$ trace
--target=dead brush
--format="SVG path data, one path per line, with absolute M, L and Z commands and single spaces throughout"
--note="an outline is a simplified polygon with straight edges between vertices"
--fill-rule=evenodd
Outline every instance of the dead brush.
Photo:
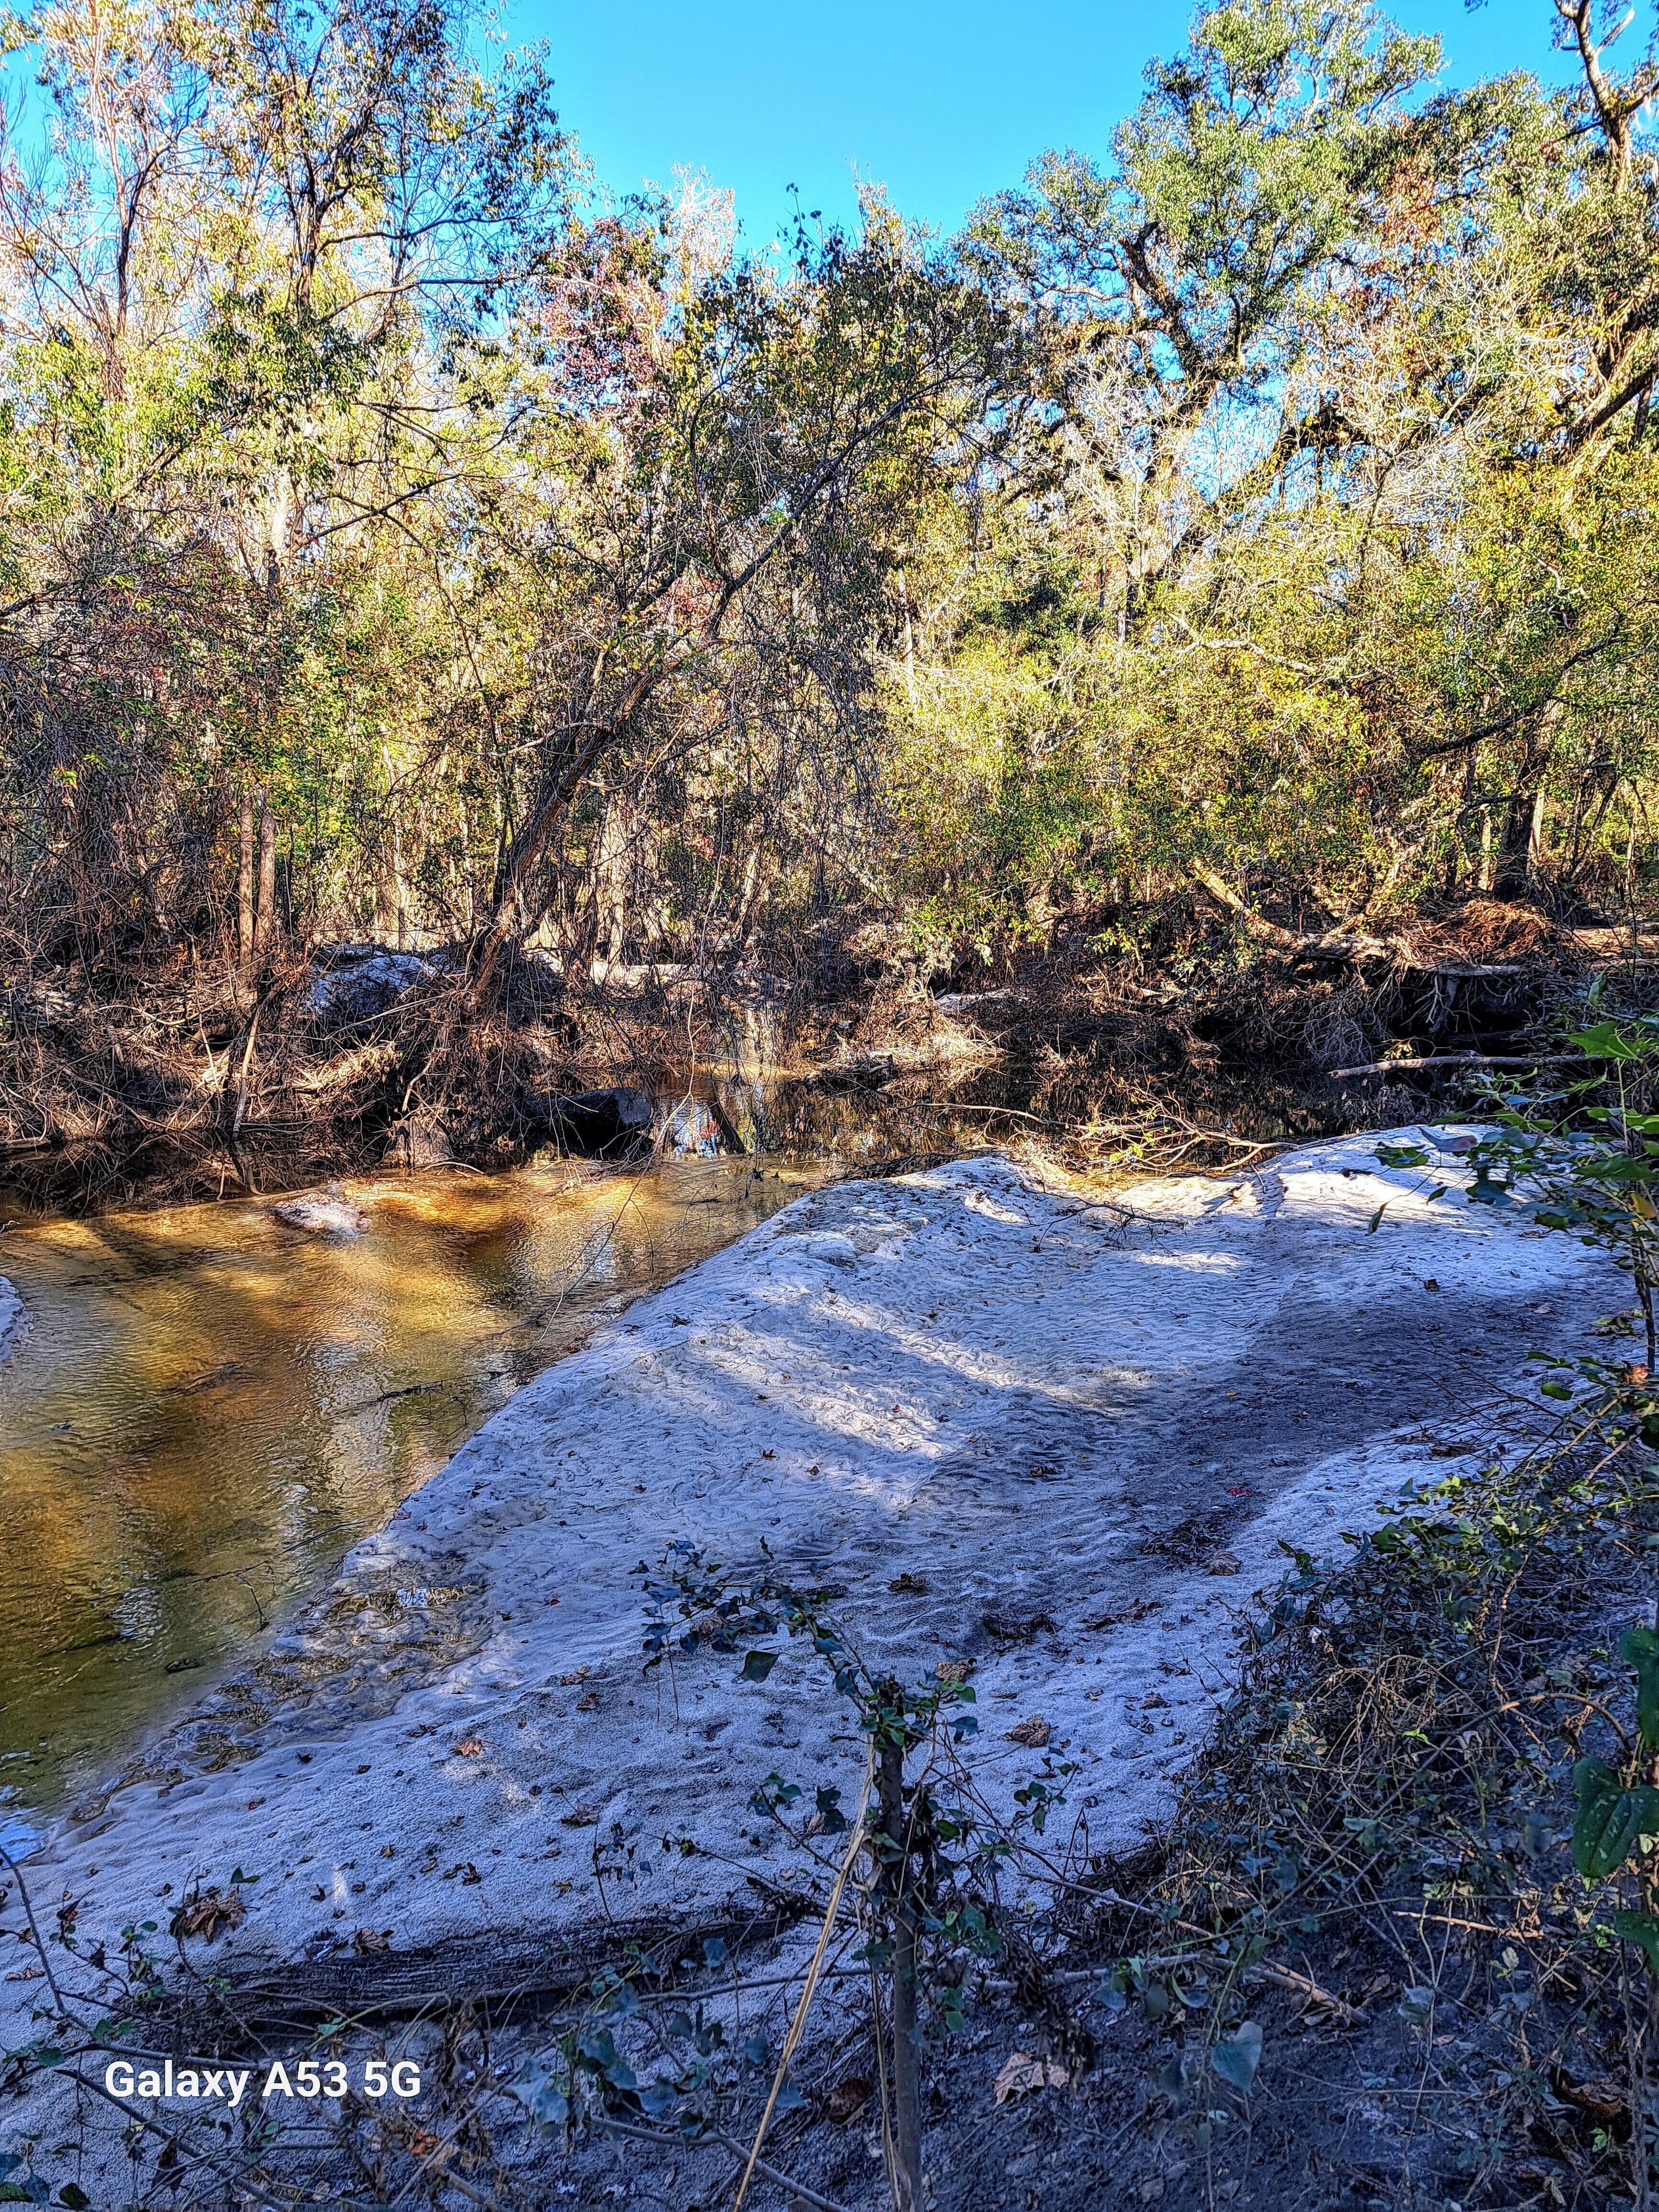
M 1651 1547 L 1659 1542 L 1659 1475 L 1640 1445 L 1580 1433 L 1548 1453 L 1443 1482 L 1409 1498 L 1343 1563 L 1295 1555 L 1292 1572 L 1255 1628 L 1243 1676 L 1152 1873 L 1095 1868 L 1120 1887 L 1092 1917 L 1078 1898 L 1075 1936 L 1085 1950 L 1118 1947 L 1108 2002 L 1136 1998 L 1170 2056 L 1154 2081 L 1165 2126 L 1191 2136 L 1208 2125 L 1188 2088 L 1195 2059 L 1237 2016 L 1245 1987 L 1265 1983 L 1284 1998 L 1276 2029 L 1251 2108 L 1257 2138 L 1291 2126 L 1316 2136 L 1316 2107 L 1364 2106 L 1364 2167 L 1377 2205 L 1412 2203 L 1434 2180 L 1462 2205 L 1649 2203 L 1653 2184 L 1655 2008 L 1646 1960 L 1615 1929 L 1614 1911 L 1644 1892 L 1638 1864 L 1588 1881 L 1575 1866 L 1575 1762 L 1633 1740 L 1631 1669 L 1617 1656 L 1620 1631 L 1651 1617 Z M 1246 2155 L 1235 2172 L 1252 2204 Z

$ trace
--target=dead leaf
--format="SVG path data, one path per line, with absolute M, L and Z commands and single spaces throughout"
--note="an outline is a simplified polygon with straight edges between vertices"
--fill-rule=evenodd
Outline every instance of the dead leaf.
M 407 2147 L 411 2154 L 424 2161 L 434 2159 L 435 2154 L 446 2152 L 447 2148 L 440 2137 L 428 2130 L 416 2127 L 408 2139 Z
M 1042 1613 L 1024 1618 L 993 1609 L 986 1612 L 982 1618 L 986 1632 L 999 1642 L 1030 1642 L 1042 1631 L 1054 1632 L 1055 1624 L 1051 1617 Z
M 1021 1722 L 1007 1732 L 1007 1739 L 1033 1748 L 1044 1748 L 1051 1739 L 1051 1725 L 1038 1714 Z
M 577 1701 L 575 1710 L 580 1712 L 592 1711 L 599 1710 L 599 1701 L 596 1693 L 590 1693 Z
M 1066 2067 L 1053 2057 L 1037 2057 L 1016 2050 L 1012 2053 L 997 2076 L 994 2087 L 995 2103 L 1001 2105 L 1023 2095 L 1048 2087 L 1064 2087 L 1069 2079 Z
M 562 1817 L 562 1825 L 579 1827 L 596 1826 L 599 1817 L 599 1808 L 591 1803 L 580 1802 L 572 1811 Z
M 460 1875 L 461 1886 L 471 1886 L 481 1883 L 483 1879 L 482 1874 L 472 1863 L 468 1862 Z
M 585 1663 L 572 1673 L 562 1675 L 560 1679 L 562 1686 L 572 1686 L 579 1685 L 586 1680 L 592 1669 Z
M 464 1758 L 475 1758 L 483 1755 L 484 1747 L 481 1741 L 473 1735 L 463 1739 L 453 1747 L 454 1755 Z
M 967 1680 L 970 1669 L 970 1662 L 964 1660 L 939 1661 L 935 1666 L 935 1678 L 944 1683 L 958 1683 Z
M 836 2125 L 846 2126 L 854 2120 L 867 2105 L 872 2094 L 872 2081 L 863 2075 L 848 2075 L 832 2087 L 826 2102 L 827 2115 Z
M 1559 2068 L 1552 2069 L 1549 2086 L 1560 2100 L 1577 2108 L 1606 2127 L 1628 2117 L 1628 2098 L 1626 2086 L 1615 2078 L 1596 2078 L 1580 2082 L 1572 2081 Z
M 925 1594 L 930 1586 L 926 1577 L 907 1571 L 889 1583 L 890 1591 L 896 1593 Z
M 1206 1563 L 1205 1572 L 1212 1576 L 1227 1576 L 1237 1575 L 1242 1571 L 1242 1563 L 1236 1556 L 1222 1549 L 1218 1549 L 1210 1555 Z
M 359 1928 L 352 1939 L 354 1948 L 361 1957 L 389 1950 L 392 1932 L 390 1929 L 380 1930 Z
M 1146 1601 L 1137 1599 L 1122 1613 L 1107 1613 L 1085 1620 L 1083 1625 L 1086 1632 L 1097 1632 L 1126 1622 L 1138 1622 L 1152 1611 L 1161 1609 L 1162 1601 L 1158 1600 Z
M 198 1936 L 211 1943 L 222 1926 L 235 1930 L 246 1918 L 246 1906 L 238 1888 L 222 1893 L 216 1887 L 181 1904 L 171 1918 L 168 1932 L 179 1939 Z

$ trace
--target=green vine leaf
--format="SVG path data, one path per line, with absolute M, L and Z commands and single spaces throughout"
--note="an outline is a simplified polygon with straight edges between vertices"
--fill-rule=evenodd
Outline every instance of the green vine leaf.
M 1647 1786 L 1628 1788 L 1601 1759 L 1580 1759 L 1573 1772 L 1579 1808 L 1573 1829 L 1572 1845 L 1575 1865 L 1586 1880 L 1603 1879 L 1615 1872 L 1625 1862 L 1641 1834 L 1659 1832 L 1659 1791 Z
M 1646 1956 L 1651 1978 L 1659 1984 L 1659 1921 L 1643 1912 L 1626 1910 L 1618 1911 L 1612 1916 L 1610 1925 L 1620 1937 L 1641 1948 Z
M 1650 1749 L 1659 1747 L 1659 1633 L 1644 1626 L 1623 1635 L 1618 1650 L 1621 1660 L 1635 1672 L 1638 1684 L 1636 1706 L 1639 1734 L 1643 1745 Z

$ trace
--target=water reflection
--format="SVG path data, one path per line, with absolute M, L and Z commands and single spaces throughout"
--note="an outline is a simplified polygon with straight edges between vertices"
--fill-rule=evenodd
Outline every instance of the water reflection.
M 248 1649 L 252 1634 L 329 1577 L 346 1547 L 385 1519 L 514 1389 L 579 1341 L 604 1313 L 732 1240 L 819 1176 L 693 1158 L 619 1176 L 534 1168 L 501 1176 L 448 1176 L 349 1183 L 371 1224 L 359 1237 L 309 1237 L 283 1227 L 267 1202 L 240 1201 L 14 1227 L 0 1242 L 0 1267 L 25 1297 L 31 1327 L 0 1372 L 0 1778 L 24 1805 L 50 1808 Z

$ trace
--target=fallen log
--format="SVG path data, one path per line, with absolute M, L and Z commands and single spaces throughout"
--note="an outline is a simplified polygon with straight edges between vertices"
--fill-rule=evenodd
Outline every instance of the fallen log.
M 1249 935 L 1300 958 L 1355 964 L 1368 961 L 1386 961 L 1397 967 L 1448 980 L 1495 980 L 1520 975 L 1528 964 L 1525 960 L 1482 963 L 1420 957 L 1402 935 L 1379 937 L 1340 927 L 1320 932 L 1299 933 L 1273 923 L 1255 911 L 1222 878 L 1200 862 L 1189 862 L 1189 873 L 1200 888 L 1237 918 Z
M 1350 963 L 1368 959 L 1386 959 L 1395 963 L 1413 964 L 1410 947 L 1398 936 L 1386 939 L 1337 928 L 1322 932 L 1298 933 L 1273 923 L 1255 911 L 1220 876 L 1200 862 L 1189 862 L 1189 873 L 1200 887 L 1240 921 L 1249 935 L 1302 957 Z

